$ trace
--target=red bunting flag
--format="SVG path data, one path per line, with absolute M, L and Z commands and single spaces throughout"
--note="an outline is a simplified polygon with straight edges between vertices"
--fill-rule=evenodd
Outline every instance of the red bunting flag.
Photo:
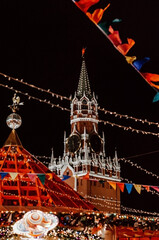
M 150 187 L 159 192 L 159 187 L 155 186 L 152 186 Z
M 117 183 L 118 186 L 123 193 L 124 191 L 124 183 Z
M 93 5 L 99 2 L 99 0 L 79 0 L 78 2 L 74 1 L 77 6 L 84 12 L 86 13 L 89 8 Z
M 148 193 L 150 189 L 150 186 L 146 185 L 142 185 L 147 191 Z
M 32 173 L 27 173 L 28 176 L 32 182 L 35 182 L 36 180 L 36 174 Z
M 128 43 L 119 45 L 118 44 L 117 48 L 121 54 L 126 55 L 131 48 L 132 48 L 135 43 L 136 42 L 132 39 L 128 39 L 130 38 L 127 39 Z
M 108 37 L 112 42 L 115 46 L 117 46 L 121 44 L 122 44 L 122 42 L 119 35 L 119 31 L 114 31 L 114 30 L 110 25 L 109 29 L 110 35 L 109 33 Z
M 82 177 L 82 179 L 89 179 L 89 171 L 87 174 Z
M 153 82 L 155 82 L 159 84 L 159 75 L 158 74 L 146 73 L 141 73 L 142 75 L 150 85 L 158 89 L 159 89 L 159 85 L 154 84 Z
M 108 4 L 105 9 L 96 9 L 92 14 L 88 12 L 86 12 L 86 15 L 96 24 L 102 19 L 104 12 L 110 5 L 111 4 Z

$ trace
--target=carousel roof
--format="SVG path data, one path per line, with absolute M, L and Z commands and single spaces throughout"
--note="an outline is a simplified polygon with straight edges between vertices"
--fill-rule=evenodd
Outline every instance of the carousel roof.
M 93 205 L 86 200 L 76 192 L 68 185 L 48 169 L 45 165 L 32 155 L 28 151 L 24 149 L 18 136 L 15 130 L 13 129 L 9 136 L 4 145 L 0 150 L 0 206 L 3 207 L 12 206 L 12 208 L 22 207 L 23 206 L 38 208 L 45 207 L 51 209 L 56 208 L 71 209 L 91 210 L 95 209 Z

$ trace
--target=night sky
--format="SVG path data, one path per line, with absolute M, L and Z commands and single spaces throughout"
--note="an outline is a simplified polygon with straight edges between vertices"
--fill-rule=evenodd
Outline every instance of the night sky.
M 71 0 L 20 1 L 0 0 L 0 72 L 4 73 L 40 87 L 68 97 L 74 94 L 77 87 L 81 65 L 81 47 L 86 47 L 85 57 L 91 88 L 98 97 L 99 106 L 111 111 L 159 123 L 159 102 L 152 103 L 153 98 L 156 93 L 132 67 L 126 62 L 124 57 L 120 54 L 100 31 Z M 118 17 L 123 21 L 115 25 L 114 29 L 119 30 L 122 41 L 126 42 L 127 37 L 134 39 L 136 43 L 127 55 L 139 58 L 148 57 L 152 59 L 142 67 L 141 72 L 147 72 L 159 74 L 159 26 L 159 1 L 134 0 L 132 1 L 122 0 L 120 1 L 110 1 L 111 5 L 105 13 L 102 19 L 108 21 Z M 63 154 L 63 131 L 67 130 L 67 137 L 70 133 L 70 126 L 69 113 L 33 100 L 29 100 L 23 96 L 19 96 L 24 103 L 19 112 L 23 120 L 23 124 L 17 131 L 24 147 L 32 154 L 50 156 L 52 146 L 56 157 Z M 158 137 L 134 133 L 99 123 L 99 129 L 100 135 L 104 130 L 106 141 L 106 155 L 113 157 L 115 148 L 118 152 L 118 157 L 125 157 L 152 172 L 158 174 L 159 149 L 158 144 Z M 132 194 L 122 193 L 122 202 L 124 206 L 150 211 L 158 211 L 158 197 L 144 191 L 140 196 L 133 190 Z M 5 122 L 6 117 L 11 113 L 7 106 L 12 103 L 13 91 L 0 87 L 0 143 L 2 147 L 10 131 Z M 121 163 L 121 176 L 137 184 L 159 185 L 157 178 L 150 176 L 130 165 Z M 0 77 L 0 83 L 6 84 L 24 92 L 42 99 L 47 99 L 62 106 L 69 108 L 69 101 L 57 99 L 13 81 L 8 82 L 5 78 Z M 99 112 L 99 118 L 127 126 L 147 131 L 158 132 L 158 128 L 147 124 L 134 123 L 134 121 L 122 119 Z M 108 1 L 101 0 L 100 6 L 104 6 Z M 133 157 L 140 154 L 140 157 Z M 144 153 L 155 152 L 150 154 Z

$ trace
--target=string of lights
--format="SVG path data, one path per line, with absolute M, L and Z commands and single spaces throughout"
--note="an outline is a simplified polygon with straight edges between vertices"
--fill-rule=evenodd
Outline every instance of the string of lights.
M 39 91 L 44 92 L 49 94 L 53 97 L 59 98 L 61 100 L 66 100 L 71 101 L 71 98 L 69 98 L 65 96 L 59 94 L 53 93 L 55 92 L 50 91 L 50 89 L 47 90 L 36 86 L 32 84 L 30 84 L 26 82 L 22 79 L 15 78 L 8 75 L 0 72 L 0 75 L 4 77 L 9 81 L 12 80 L 20 83 L 35 89 Z M 116 117 L 128 119 L 133 120 L 136 122 L 139 122 L 143 124 L 154 125 L 158 127 L 159 127 L 159 123 L 157 122 L 149 121 L 146 119 L 142 119 L 136 118 L 132 116 L 130 116 L 126 114 L 122 114 L 112 111 L 107 110 L 104 108 L 98 107 L 98 111 L 99 110 L 105 113 L 103 114 L 107 114 L 114 115 Z
M 32 96 L 25 92 L 23 92 L 19 90 L 12 88 L 14 87 L 9 87 L 8 85 L 0 84 L 0 86 L 6 88 L 15 92 L 16 93 L 22 94 L 23 95 L 27 97 L 29 101 L 31 99 L 41 102 L 42 103 L 44 103 L 49 105 L 53 108 L 54 107 L 60 108 L 58 109 L 64 110 L 70 112 L 70 109 L 68 109 L 64 107 L 62 107 L 58 104 L 54 104 L 49 101 L 46 99 L 42 99 Z
M 122 161 L 125 163 L 129 163 L 131 166 L 135 167 L 140 170 L 145 172 L 147 174 L 157 178 L 158 180 L 159 178 L 159 176 L 157 174 L 153 173 L 152 172 L 147 170 L 147 169 L 144 168 L 139 165 L 136 164 L 138 163 L 133 163 L 132 161 L 125 158 L 120 158 L 117 160 Z
M 68 100 L 70 101 L 71 99 L 65 96 L 60 95 L 55 93 L 51 91 L 50 90 L 50 89 L 47 90 L 36 86 L 32 84 L 30 84 L 26 82 L 22 79 L 21 80 L 17 78 L 12 77 L 6 74 L 0 72 L 0 75 L 4 77 L 9 81 L 12 80 L 20 83 L 35 89 L 39 91 L 44 92 L 50 94 L 53 98 L 55 95 L 55 97 L 60 99 L 61 100 L 66 99 L 64 100 Z
M 126 131 L 130 130 L 131 132 L 142 133 L 144 135 L 150 135 L 159 137 L 159 133 L 149 132 L 138 129 L 133 128 L 129 126 L 128 127 L 126 126 L 121 125 L 114 123 L 113 123 L 109 121 L 100 120 L 98 121 L 104 123 L 104 125 L 111 125 L 113 128 L 114 126 L 122 129 Z
M 47 104 L 51 106 L 52 107 L 56 107 L 62 110 L 64 110 L 70 112 L 70 109 L 63 107 L 62 107 L 58 104 L 54 104 L 49 101 L 46 100 L 48 99 L 43 99 L 43 100 L 39 98 L 32 96 L 27 93 L 23 92 L 19 90 L 14 89 L 13 87 L 9 87 L 8 85 L 0 84 L 0 86 L 4 87 L 5 88 L 9 89 L 17 93 L 21 94 L 25 96 L 30 100 L 31 99 Z M 121 125 L 107 121 L 101 120 L 98 121 L 105 124 L 103 125 L 111 125 L 112 127 L 116 126 L 115 127 L 121 128 L 126 131 L 130 130 L 132 132 L 141 133 L 145 135 L 150 135 L 159 137 L 159 133 L 156 133 L 144 131 L 139 129 L 135 129 L 129 126 L 128 127 L 126 126 Z
M 128 119 L 133 120 L 136 122 L 141 122 L 139 123 L 145 124 L 145 123 L 149 125 L 154 125 L 158 127 L 159 127 L 159 123 L 157 122 L 148 121 L 147 119 L 141 119 L 126 115 L 120 114 L 119 113 L 110 111 L 103 108 L 98 107 L 99 110 L 104 112 L 106 114 L 114 115 L 116 117 Z
M 127 212 L 131 212 L 135 213 L 144 214 L 156 216 L 159 216 L 159 213 L 155 212 L 149 212 L 141 210 L 131 208 L 125 207 L 121 205 L 122 210 Z

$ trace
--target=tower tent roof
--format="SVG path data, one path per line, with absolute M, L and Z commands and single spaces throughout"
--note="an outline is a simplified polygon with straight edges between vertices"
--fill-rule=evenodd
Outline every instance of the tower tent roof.
M 76 96 L 80 98 L 83 96 L 84 96 L 84 93 L 90 100 L 92 97 L 91 90 L 90 86 L 89 79 L 86 66 L 85 59 L 83 55 L 82 58 L 82 63 L 80 75 L 78 85 L 77 91 L 77 95 Z
M 4 145 L 0 150 L 0 205 L 5 207 L 6 206 L 19 206 L 38 207 L 59 208 L 57 207 L 65 208 L 87 210 L 91 210 L 95 209 L 93 205 L 86 200 L 76 192 L 68 185 L 53 173 L 42 163 L 36 158 L 27 151 L 23 147 L 15 130 L 13 130 L 9 136 Z

